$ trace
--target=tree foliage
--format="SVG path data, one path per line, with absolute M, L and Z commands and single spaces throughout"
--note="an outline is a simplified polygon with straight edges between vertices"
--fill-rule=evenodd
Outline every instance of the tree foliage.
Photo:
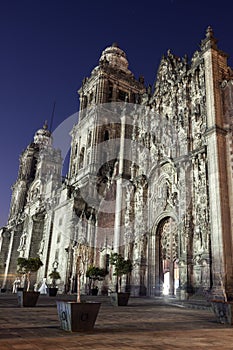
M 19 259 L 18 257 L 17 264 L 19 268 L 18 269 L 19 274 L 20 273 L 25 273 L 34 272 L 38 271 L 41 266 L 43 266 L 43 264 L 39 257 L 31 258 L 33 257 L 25 258 L 20 257 Z
M 52 286 L 55 287 L 56 287 L 56 280 L 60 279 L 61 277 L 59 272 L 55 270 L 53 270 L 49 275 L 49 276 L 52 280 Z
M 106 269 L 97 267 L 92 265 L 90 266 L 89 267 L 86 272 L 86 277 L 87 277 L 95 281 L 98 280 L 103 280 L 105 276 L 106 276 L 108 272 L 107 273 Z
M 54 280 L 60 279 L 61 277 L 59 272 L 54 270 L 55 271 L 52 271 L 49 275 L 50 278 Z
M 92 265 L 87 269 L 86 273 L 86 277 L 88 277 L 90 281 L 89 287 L 90 289 L 92 285 L 92 288 L 97 288 L 99 287 L 95 287 L 95 281 L 102 281 L 108 273 L 108 271 L 106 269 L 97 267 Z
M 30 287 L 30 274 L 39 270 L 40 267 L 44 265 L 43 264 L 39 257 L 31 258 L 33 257 L 25 258 L 20 257 L 17 261 L 18 268 L 17 272 L 26 275 L 27 283 L 27 291 L 29 291 Z
M 121 254 L 117 253 L 112 253 L 110 257 L 110 264 L 114 266 L 115 268 L 114 275 L 118 277 L 122 277 L 122 276 L 131 272 L 132 270 L 132 261 L 131 263 L 130 259 L 124 259 L 124 258 Z

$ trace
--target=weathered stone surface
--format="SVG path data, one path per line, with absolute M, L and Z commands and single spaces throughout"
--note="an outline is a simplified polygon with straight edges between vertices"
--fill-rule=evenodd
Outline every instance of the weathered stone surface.
M 195 293 L 233 294 L 232 220 L 233 200 L 232 182 L 233 176 L 233 141 L 232 133 L 233 89 L 232 70 L 228 67 L 226 54 L 219 50 L 212 29 L 208 27 L 205 39 L 201 43 L 200 51 L 196 51 L 191 60 L 173 55 L 170 50 L 162 57 L 154 87 L 145 87 L 143 78 L 136 79 L 129 69 L 126 54 L 115 44 L 103 50 L 98 66 L 94 68 L 89 78 L 85 78 L 79 91 L 80 99 L 79 122 L 73 127 L 68 178 L 62 183 L 60 175 L 62 162 L 60 152 L 53 148 L 50 132 L 45 127 L 36 133 L 34 141 L 21 156 L 18 178 L 13 188 L 11 209 L 8 223 L 1 231 L 1 259 L 4 267 L 2 285 L 9 288 L 12 282 L 11 274 L 15 273 L 17 257 L 39 254 L 44 263 L 37 276 L 38 285 L 51 271 L 54 260 L 58 262 L 61 277 L 59 291 L 72 292 L 76 291 L 76 249 L 77 243 L 90 247 L 84 263 L 82 284 L 83 292 L 87 292 L 86 269 L 92 263 L 108 269 L 109 273 L 103 284 L 105 288 L 114 288 L 114 278 L 112 269 L 109 265 L 109 254 L 113 251 L 118 251 L 132 260 L 134 268 L 130 276 L 124 277 L 124 287 L 134 295 L 158 295 L 168 293 L 183 298 Z

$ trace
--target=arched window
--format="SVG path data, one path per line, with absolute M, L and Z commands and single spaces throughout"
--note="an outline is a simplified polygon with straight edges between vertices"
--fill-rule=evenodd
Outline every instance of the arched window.
M 57 238 L 57 243 L 60 243 L 61 239 L 61 233 L 58 233 Z
M 104 132 L 104 141 L 110 140 L 109 139 L 109 132 L 110 131 L 106 130 Z
M 82 110 L 83 108 L 84 110 L 87 106 L 87 101 L 88 103 L 87 96 L 83 96 Z
M 90 131 L 88 135 L 87 145 L 88 147 L 91 146 L 92 132 Z
M 108 101 L 111 101 L 113 96 L 113 86 L 110 82 L 109 84 L 108 95 Z
M 79 168 L 82 168 L 84 163 L 84 157 L 85 149 L 86 148 L 82 147 L 79 157 Z
M 75 146 L 75 150 L 74 153 L 76 157 L 78 149 L 78 144 L 76 144 Z

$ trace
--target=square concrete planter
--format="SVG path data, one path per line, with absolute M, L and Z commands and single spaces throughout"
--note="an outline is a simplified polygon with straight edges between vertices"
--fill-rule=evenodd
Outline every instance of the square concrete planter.
M 128 305 L 128 301 L 129 299 L 130 293 L 126 292 L 114 292 L 110 294 L 110 300 L 112 305 L 117 306 L 126 306 Z
M 18 291 L 17 293 L 18 305 L 21 307 L 35 307 L 37 303 L 38 299 L 40 295 L 40 293 L 39 292 L 31 291 Z
M 93 302 L 88 302 L 80 303 L 69 301 L 63 301 L 60 300 L 56 301 L 57 305 L 57 310 L 61 328 L 66 331 L 74 332 L 78 332 L 89 331 L 93 329 L 100 307 L 101 303 Z
M 49 287 L 48 290 L 49 296 L 54 297 L 57 295 L 58 289 L 57 287 Z
M 218 322 L 224 324 L 228 324 L 233 325 L 233 302 L 226 302 L 222 300 L 212 300 L 211 303 L 212 309 L 216 317 Z

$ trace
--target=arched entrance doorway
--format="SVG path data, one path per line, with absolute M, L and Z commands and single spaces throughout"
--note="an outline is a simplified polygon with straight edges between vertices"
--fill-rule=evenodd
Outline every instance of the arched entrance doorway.
M 156 285 L 158 289 L 160 295 L 176 295 L 177 288 L 179 287 L 179 276 L 178 253 L 178 240 L 177 225 L 174 219 L 170 217 L 165 217 L 159 224 L 157 229 L 156 238 Z

